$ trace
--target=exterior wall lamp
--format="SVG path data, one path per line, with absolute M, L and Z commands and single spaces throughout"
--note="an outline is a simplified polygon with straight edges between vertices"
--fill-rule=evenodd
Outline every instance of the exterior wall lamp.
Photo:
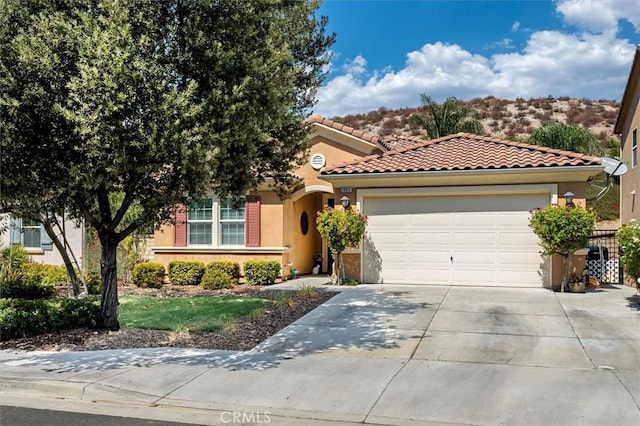
M 574 205 L 573 202 L 575 194 L 570 191 L 568 191 L 564 194 L 565 200 L 565 201 L 566 206 L 572 206 Z
M 349 208 L 350 204 L 350 200 L 348 196 L 344 195 L 340 200 L 343 207 L 344 208 L 346 209 Z

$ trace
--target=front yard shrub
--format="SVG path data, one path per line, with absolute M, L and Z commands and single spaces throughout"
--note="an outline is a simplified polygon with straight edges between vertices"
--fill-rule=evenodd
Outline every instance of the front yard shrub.
M 240 277 L 240 265 L 235 262 L 224 260 L 219 260 L 217 261 L 212 261 L 206 265 L 207 270 L 219 270 L 227 273 L 232 280 L 234 285 L 237 284 Z
M 28 254 L 25 250 L 21 245 L 13 245 L 3 249 L 0 253 L 0 266 L 11 269 L 16 270 L 20 270 L 23 265 L 28 261 Z
M 618 240 L 622 255 L 620 259 L 623 269 L 634 281 L 636 287 L 640 289 L 640 283 L 638 283 L 638 278 L 640 278 L 640 224 L 633 221 L 622 226 L 617 233 Z
M 67 283 L 67 272 L 65 266 L 61 265 L 53 265 L 28 262 L 22 266 L 22 271 L 23 275 L 31 277 L 46 285 L 63 285 Z
M 100 319 L 100 307 L 98 298 L 72 299 L 62 299 L 57 299 L 40 300 L 17 299 L 0 299 L 0 340 L 7 340 L 19 337 L 24 337 L 61 330 L 86 327 L 93 328 L 98 326 Z
M 249 285 L 268 284 L 273 284 L 280 273 L 280 266 L 279 262 L 274 260 L 270 261 L 266 260 L 250 260 L 244 263 L 244 275 L 246 280 Z
M 202 279 L 202 287 L 206 289 L 212 289 L 233 288 L 235 285 L 234 281 L 230 275 L 226 272 L 224 270 L 207 268 Z
M 152 262 L 142 262 L 135 266 L 132 271 L 132 278 L 135 285 L 142 288 L 161 288 L 164 282 L 165 269 L 163 264 Z
M 169 263 L 169 281 L 174 284 L 179 285 L 199 285 L 205 272 L 205 266 L 203 262 L 194 260 L 176 260 Z
M 6 276 L 0 280 L 0 297 L 4 298 L 19 299 L 44 299 L 53 297 L 55 294 L 55 289 L 53 285 L 48 285 L 42 284 L 38 278 L 33 276 L 18 274 L 11 274 L 10 276 Z
M 88 272 L 85 277 L 85 282 L 88 294 L 92 295 L 96 295 L 101 294 L 102 286 L 101 276 L 96 272 Z

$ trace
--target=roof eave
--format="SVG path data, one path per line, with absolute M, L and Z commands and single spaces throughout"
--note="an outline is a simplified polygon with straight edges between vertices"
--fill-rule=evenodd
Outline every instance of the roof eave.
M 350 186 L 357 186 L 354 181 L 367 181 L 368 186 L 382 184 L 390 184 L 391 180 L 409 182 L 418 186 L 427 184 L 431 181 L 444 182 L 449 179 L 468 179 L 474 177 L 488 180 L 507 175 L 510 179 L 501 183 L 519 183 L 514 179 L 518 176 L 531 175 L 540 179 L 548 176 L 547 180 L 570 181 L 585 181 L 603 171 L 603 165 L 584 165 L 578 166 L 538 167 L 511 169 L 487 169 L 403 172 L 354 173 L 350 174 L 320 174 L 319 178 L 339 187 L 341 183 Z M 486 183 L 483 179 L 479 179 L 473 182 L 480 185 Z
M 631 106 L 632 96 L 635 91 L 635 86 L 640 83 L 640 46 L 637 46 L 627 82 L 623 95 L 615 125 L 613 130 L 614 134 L 622 134 L 625 121 Z

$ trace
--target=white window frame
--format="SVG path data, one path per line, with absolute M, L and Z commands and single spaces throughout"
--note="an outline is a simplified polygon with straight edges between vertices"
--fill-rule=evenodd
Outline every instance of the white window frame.
M 42 234 L 43 230 L 41 224 L 32 220 L 23 218 L 22 221 L 21 240 L 22 246 L 26 249 L 32 250 L 37 249 L 41 249 L 42 245 Z M 35 245 L 27 245 L 26 236 L 28 231 L 33 231 L 37 229 L 37 237 Z
M 638 166 L 638 145 L 637 128 L 634 128 L 632 132 L 632 137 L 631 158 L 631 162 L 632 168 L 634 168 Z
M 219 211 L 218 220 L 218 246 L 223 247 L 245 247 L 246 243 L 246 200 L 241 209 L 242 213 L 242 218 L 227 219 L 223 219 L 222 210 L 224 208 L 226 208 L 227 204 L 231 204 L 232 200 L 228 198 L 223 201 L 218 201 L 218 213 Z M 222 229 L 224 224 L 241 224 L 243 225 L 242 242 L 241 244 L 222 244 L 223 237 L 223 233 Z M 231 209 L 233 206 L 231 205 Z
M 243 208 L 244 211 L 241 219 L 222 219 L 221 209 L 225 207 L 225 200 L 221 201 L 219 198 L 212 195 L 208 195 L 201 201 L 211 200 L 211 219 L 198 219 L 194 220 L 189 218 L 189 210 L 187 213 L 187 246 L 196 247 L 246 247 L 246 202 Z M 243 223 L 243 240 L 242 244 L 222 244 L 223 223 Z M 203 223 L 211 225 L 211 243 L 192 243 L 191 224 L 203 224 Z

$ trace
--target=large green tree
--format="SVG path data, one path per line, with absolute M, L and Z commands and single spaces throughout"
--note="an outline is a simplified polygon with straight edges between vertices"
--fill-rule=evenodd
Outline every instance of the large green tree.
M 94 227 L 101 243 L 102 317 L 104 327 L 119 328 L 116 271 L 116 248 L 121 241 L 140 227 L 160 224 L 170 220 L 175 201 L 188 197 L 193 200 L 212 188 L 218 195 L 240 195 L 268 178 L 276 190 L 284 191 L 295 181 L 291 171 L 304 153 L 306 127 L 303 123 L 323 77 L 334 35 L 325 35 L 326 18 L 315 18 L 319 1 L 254 0 L 59 0 L 3 0 L 0 4 L 0 98 L 1 200 L 18 214 L 47 207 L 47 211 L 64 211 Z M 124 220 L 135 206 L 135 217 Z
M 591 130 L 577 125 L 570 125 L 552 122 L 545 125 L 534 130 L 528 139 L 528 143 L 545 147 L 576 152 L 597 156 L 604 154 L 604 149 L 597 137 Z
M 411 115 L 410 119 L 425 129 L 429 138 L 437 138 L 461 132 L 465 132 L 475 134 L 484 134 L 484 129 L 482 124 L 478 119 L 478 113 L 471 107 L 460 102 L 454 97 L 449 97 L 441 104 L 436 103 L 429 95 L 421 94 L 423 113 L 416 113 Z

